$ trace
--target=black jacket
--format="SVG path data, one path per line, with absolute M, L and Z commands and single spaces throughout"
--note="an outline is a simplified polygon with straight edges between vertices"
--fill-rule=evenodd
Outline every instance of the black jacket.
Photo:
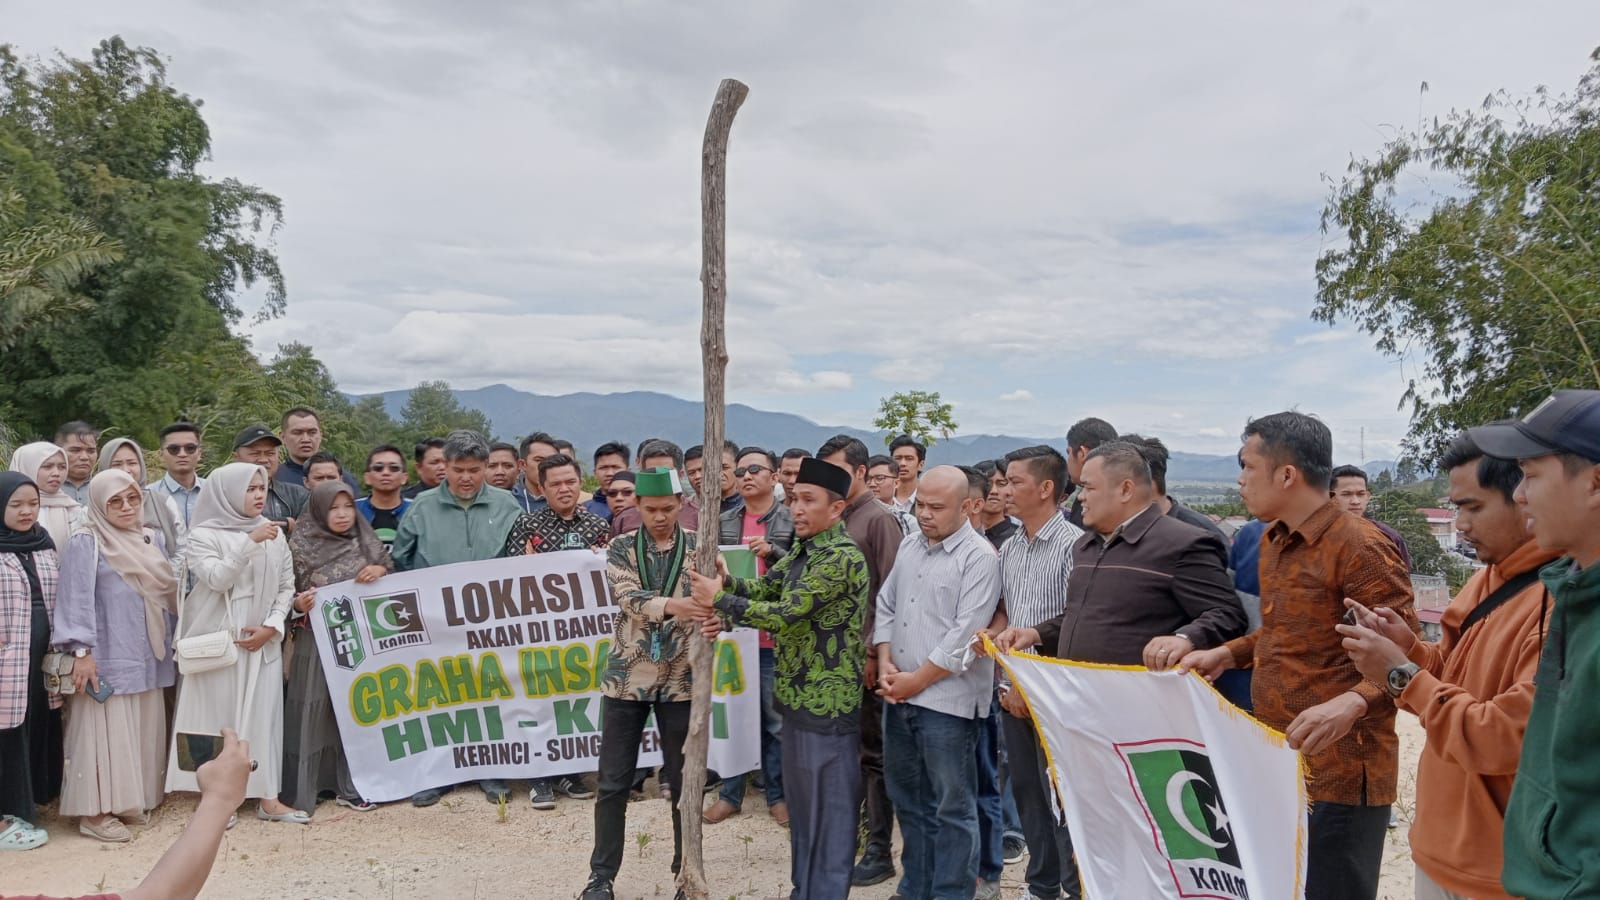
M 1143 648 L 1154 637 L 1183 633 L 1197 649 L 1211 648 L 1245 633 L 1247 620 L 1225 565 L 1226 549 L 1219 537 L 1163 514 L 1154 503 L 1108 540 L 1090 530 L 1073 545 L 1073 563 L 1063 615 L 1039 625 L 1042 652 L 1066 659 L 1124 665 L 1141 665 Z
M 780 502 L 774 502 L 772 509 L 757 521 L 765 527 L 765 537 L 773 547 L 773 553 L 767 563 L 774 563 L 788 553 L 795 541 L 795 530 L 792 515 L 787 507 Z M 722 545 L 740 545 L 743 541 L 743 520 L 746 510 L 742 504 L 737 507 L 723 511 L 720 515 L 720 529 L 719 540 Z

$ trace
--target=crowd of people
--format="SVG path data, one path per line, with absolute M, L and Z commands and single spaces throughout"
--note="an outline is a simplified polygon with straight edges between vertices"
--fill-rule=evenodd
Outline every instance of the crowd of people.
M 1411 835 L 1418 898 L 1600 896 L 1590 825 L 1600 786 L 1586 757 L 1600 730 L 1588 708 L 1600 666 L 1595 574 L 1600 556 L 1600 391 L 1562 391 L 1523 418 L 1470 429 L 1441 458 L 1460 532 L 1483 564 L 1443 615 L 1441 641 L 1421 640 L 1403 539 L 1362 514 L 1369 496 L 1363 471 L 1334 465 L 1331 431 L 1314 416 L 1290 411 L 1248 420 L 1239 453 L 1241 498 L 1255 519 L 1232 537 L 1166 492 L 1167 447 L 1090 417 L 1068 429 L 1064 450 L 1038 445 L 969 466 L 926 466 L 926 447 L 903 435 L 881 456 L 844 434 L 816 448 L 680 447 L 667 440 L 604 444 L 581 462 L 571 444 L 539 431 L 509 445 L 463 430 L 402 448 L 373 447 L 356 473 L 322 449 L 320 416 L 303 406 L 235 436 L 231 459 L 203 474 L 200 427 L 180 421 L 160 431 L 160 478 L 150 478 L 143 448 L 77 421 L 12 453 L 0 490 L 0 852 L 45 844 L 39 808 L 53 801 L 90 841 L 124 843 L 170 791 L 198 791 L 206 779 L 179 766 L 174 732 L 235 733 L 257 751 L 227 814 L 252 797 L 260 820 L 307 825 L 324 799 L 366 813 L 344 756 L 325 677 L 304 619 L 320 586 L 432 566 L 577 548 L 603 552 L 618 613 L 604 685 L 599 774 L 534 780 L 527 795 L 535 809 L 593 799 L 594 845 L 582 900 L 610 900 L 621 865 L 627 804 L 643 791 L 638 740 L 653 716 L 665 754 L 658 791 L 678 797 L 689 714 L 691 637 L 741 626 L 760 628 L 761 766 L 753 775 L 771 818 L 790 829 L 792 897 L 831 900 L 899 875 L 898 899 L 998 898 L 1003 867 L 1026 860 L 1023 900 L 1079 896 L 1078 859 L 1049 799 L 1049 765 L 1025 703 L 982 647 L 1201 674 L 1303 754 L 1308 772 L 1307 898 L 1374 898 L 1400 776 L 1396 713 L 1416 714 L 1427 733 Z M 699 507 L 716 503 L 722 544 L 747 544 L 758 564 L 755 578 L 697 572 Z M 712 826 L 741 813 L 752 777 L 726 772 L 703 818 Z M 508 801 L 511 785 L 490 779 L 477 784 L 490 801 Z M 410 799 L 428 807 L 454 786 L 432 785 Z M 683 858 L 675 803 L 673 872 Z M 714 496 L 703 475 L 719 463 Z

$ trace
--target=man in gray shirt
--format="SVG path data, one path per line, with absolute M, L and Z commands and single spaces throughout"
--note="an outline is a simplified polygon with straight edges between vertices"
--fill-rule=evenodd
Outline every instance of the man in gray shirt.
M 904 835 L 903 876 L 897 894 L 907 898 L 970 898 L 974 895 L 978 861 L 976 786 L 977 743 L 981 718 L 987 715 L 992 704 L 993 662 L 973 651 L 971 636 L 989 624 L 1000 598 L 999 562 L 989 542 L 969 525 L 977 501 L 970 497 L 967 475 L 954 467 L 940 466 L 924 475 L 919 485 L 917 511 L 920 531 L 902 541 L 895 565 L 878 595 L 873 639 L 878 660 L 879 694 L 886 703 L 884 725 L 885 756 L 895 764 L 885 768 L 887 787 Z

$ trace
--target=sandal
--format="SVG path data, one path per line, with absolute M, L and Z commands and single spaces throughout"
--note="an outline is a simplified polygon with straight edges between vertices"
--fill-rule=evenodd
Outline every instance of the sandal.
M 21 851 L 33 849 L 48 842 L 48 834 L 45 829 L 33 825 L 14 816 L 8 815 L 0 818 L 0 825 L 5 825 L 0 830 L 0 851 Z
M 79 823 L 79 832 L 83 835 L 107 843 L 123 843 L 132 841 L 132 834 L 122 822 L 113 816 L 108 816 L 98 825 L 92 823 L 89 817 L 81 817 Z
M 358 796 L 349 798 L 343 797 L 336 797 L 336 805 L 348 808 L 358 812 L 369 812 L 378 809 L 378 804 L 368 801 L 363 798 Z
M 140 810 L 119 814 L 116 817 L 128 826 L 148 826 L 151 821 L 151 816 L 150 811 Z

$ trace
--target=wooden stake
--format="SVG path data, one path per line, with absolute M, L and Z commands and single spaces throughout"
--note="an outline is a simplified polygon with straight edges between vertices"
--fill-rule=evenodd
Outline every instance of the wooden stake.
M 728 358 L 725 335 L 726 280 L 725 233 L 726 149 L 734 118 L 748 93 L 748 87 L 735 79 L 724 79 L 720 84 L 707 121 L 702 150 L 702 260 L 703 312 L 701 338 L 704 371 L 705 453 L 697 539 L 697 570 L 704 575 L 716 577 L 720 526 L 721 469 L 722 445 L 725 438 L 725 374 Z M 691 642 L 692 704 L 678 803 L 683 835 L 683 858 L 677 886 L 688 900 L 708 900 L 702 845 L 702 810 L 709 737 L 714 642 L 696 633 Z

